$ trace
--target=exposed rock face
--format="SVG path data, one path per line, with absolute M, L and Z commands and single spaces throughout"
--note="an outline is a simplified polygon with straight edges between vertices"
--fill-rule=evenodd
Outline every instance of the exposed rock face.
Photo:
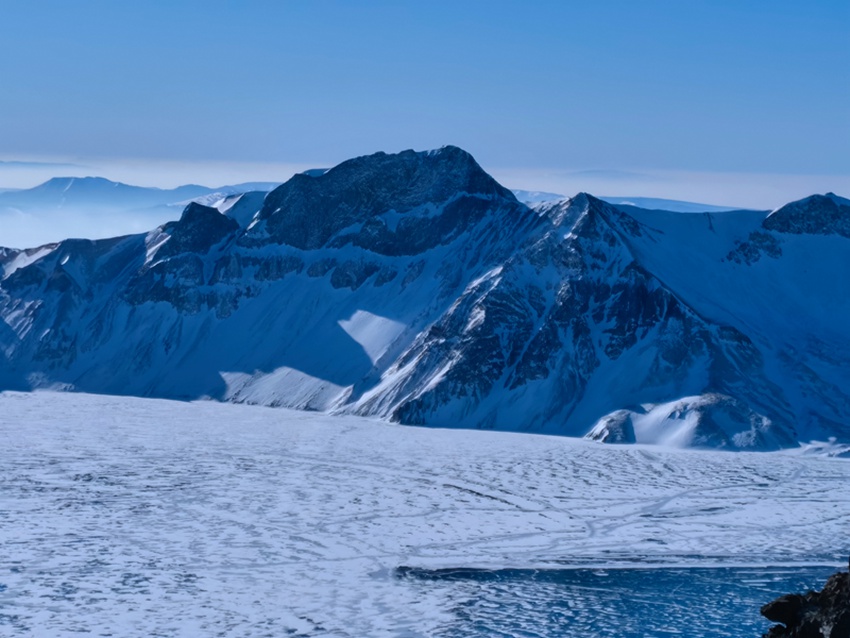
M 764 212 L 687 215 L 612 206 L 586 194 L 530 209 L 485 173 L 470 155 L 453 146 L 425 153 L 378 154 L 351 160 L 328 171 L 298 175 L 263 198 L 257 194 L 224 200 L 217 209 L 192 203 L 180 218 L 143 235 L 96 241 L 72 240 L 28 250 L 0 249 L 0 388 L 64 387 L 84 391 L 181 398 L 202 397 L 378 416 L 404 423 L 557 433 L 619 443 L 663 442 L 680 445 L 765 449 L 789 446 L 802 438 L 850 440 L 850 347 L 843 318 L 850 314 L 850 282 L 833 274 L 850 271 L 850 250 L 842 233 L 797 232 L 795 204 L 768 224 Z M 844 204 L 833 196 L 817 207 L 824 229 L 840 223 L 829 211 Z
M 352 244 L 386 255 L 416 254 L 458 236 L 485 215 L 493 197 L 515 202 L 514 195 L 482 171 L 471 156 L 458 148 L 449 146 L 430 153 L 403 152 L 397 155 L 378 154 L 350 160 L 318 176 L 299 174 L 269 194 L 258 217 L 259 222 L 242 240 L 247 246 L 267 238 L 305 250 L 316 249 L 331 243 L 336 247 Z
M 783 596 L 763 606 L 760 611 L 767 619 L 781 624 L 772 627 L 763 638 L 850 638 L 850 573 L 844 572 L 831 576 L 821 592 L 809 592 L 805 595 L 793 594 Z
M 240 226 L 236 221 L 219 213 L 217 209 L 191 202 L 185 209 L 179 221 L 166 224 L 163 228 L 163 232 L 169 236 L 168 241 L 164 243 L 157 253 L 157 258 L 161 259 L 182 253 L 205 253 L 228 236 L 233 234 Z

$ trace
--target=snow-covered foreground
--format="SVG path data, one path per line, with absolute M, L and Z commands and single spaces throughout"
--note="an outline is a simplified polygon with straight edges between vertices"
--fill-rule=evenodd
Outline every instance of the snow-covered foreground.
M 687 607 L 698 601 L 710 610 L 714 596 L 733 591 L 722 580 L 777 582 L 809 575 L 812 587 L 829 569 L 810 568 L 844 564 L 850 545 L 850 462 L 791 453 L 719 453 L 608 446 L 574 439 L 504 433 L 410 428 L 351 417 L 334 417 L 258 407 L 68 394 L 0 393 L 0 635 L 63 636 L 86 630 L 97 636 L 434 636 L 487 635 L 524 626 L 525 635 L 556 635 L 539 623 L 557 621 L 563 635 L 618 635 L 611 605 L 630 595 L 655 606 L 679 582 L 689 582 Z M 685 568 L 723 566 L 698 579 Z M 742 565 L 786 567 L 742 572 Z M 441 568 L 463 568 L 449 576 Z M 560 616 L 545 611 L 560 605 Z

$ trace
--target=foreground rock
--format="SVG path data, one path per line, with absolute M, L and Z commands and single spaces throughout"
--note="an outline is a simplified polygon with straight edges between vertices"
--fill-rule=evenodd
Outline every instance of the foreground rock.
M 763 606 L 760 613 L 768 619 L 783 624 L 773 626 L 763 638 L 850 638 L 850 573 L 842 572 L 830 577 L 821 592 L 811 591 L 804 595 L 796 594 L 785 595 Z

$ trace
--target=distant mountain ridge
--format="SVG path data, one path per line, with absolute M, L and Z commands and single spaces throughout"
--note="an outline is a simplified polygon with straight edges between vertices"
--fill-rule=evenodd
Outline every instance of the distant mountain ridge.
M 647 209 L 689 213 L 712 212 L 726 212 L 736 210 L 742 210 L 741 208 L 722 206 L 668 199 L 643 197 L 624 197 L 600 196 L 599 199 L 618 206 L 628 206 Z M 514 190 L 512 191 L 518 200 L 530 206 L 552 203 L 559 200 L 568 199 L 565 195 L 539 191 Z
M 74 206 L 84 206 L 107 207 L 116 209 L 127 208 L 143 208 L 173 204 L 199 197 L 215 194 L 228 195 L 251 190 L 271 190 L 279 184 L 262 182 L 213 188 L 191 184 L 169 189 L 134 186 L 100 177 L 56 177 L 32 188 L 4 192 L 0 192 L 0 206 L 47 207 L 59 208 Z
M 609 203 L 620 206 L 628 206 L 647 209 L 686 213 L 700 213 L 709 212 L 713 213 L 726 212 L 743 209 L 739 207 L 720 206 L 701 203 L 659 198 L 641 197 L 621 197 L 605 196 L 599 198 Z
M 249 191 L 268 192 L 279 184 L 263 182 L 246 183 L 212 188 L 196 185 L 186 185 L 171 189 L 164 189 L 134 186 L 97 177 L 58 177 L 32 188 L 0 192 L 0 243 L 18 246 L 32 246 L 69 237 L 99 238 L 141 231 L 178 218 L 183 208 L 192 201 L 212 206 L 228 197 Z
M 770 213 L 757 211 L 684 214 L 612 205 L 586 194 L 529 208 L 482 170 L 469 154 L 453 146 L 437 150 L 355 158 L 324 172 L 297 175 L 268 194 L 230 195 L 211 207 L 192 202 L 178 219 L 145 234 L 96 241 L 70 240 L 30 250 L 0 249 L 0 387 L 23 389 L 47 387 L 144 396 L 214 399 L 368 415 L 413 424 L 555 433 L 609 441 L 752 449 L 787 447 L 808 439 L 850 441 L 850 345 L 843 322 L 850 308 L 850 282 L 833 274 L 850 270 L 845 222 L 850 218 L 850 203 L 833 195 L 813 196 Z

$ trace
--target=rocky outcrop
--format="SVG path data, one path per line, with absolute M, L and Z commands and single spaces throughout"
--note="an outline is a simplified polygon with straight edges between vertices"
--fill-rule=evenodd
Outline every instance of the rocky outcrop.
M 836 234 L 846 237 L 850 237 L 850 200 L 839 197 L 830 192 L 825 195 L 814 195 L 799 201 L 790 203 L 774 211 L 764 220 L 763 227 L 768 230 L 774 230 L 781 233 L 798 234 L 818 234 L 823 235 Z
M 799 594 L 785 595 L 763 606 L 760 613 L 768 619 L 781 624 L 773 626 L 762 638 L 850 638 L 850 572 L 841 572 L 829 578 L 821 592 L 811 591 L 803 595 Z
M 220 213 L 217 209 L 191 202 L 185 209 L 179 221 L 166 224 L 162 230 L 170 237 L 156 253 L 156 258 L 160 260 L 167 257 L 183 253 L 205 253 L 228 236 L 239 229 L 239 224 L 232 219 Z

